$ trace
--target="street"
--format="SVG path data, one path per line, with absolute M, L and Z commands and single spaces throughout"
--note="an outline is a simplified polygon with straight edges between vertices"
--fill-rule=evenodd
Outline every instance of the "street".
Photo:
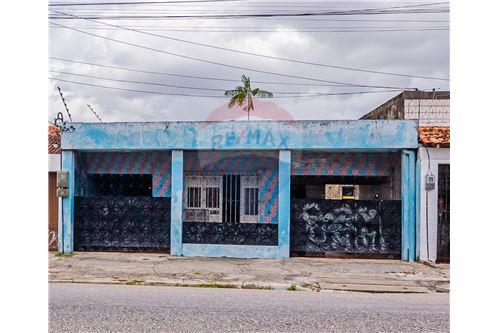
M 51 283 L 49 287 L 49 332 L 275 332 L 449 332 L 449 293 L 412 294 L 377 294 L 325 291 L 319 292 L 177 287 L 91 284 Z

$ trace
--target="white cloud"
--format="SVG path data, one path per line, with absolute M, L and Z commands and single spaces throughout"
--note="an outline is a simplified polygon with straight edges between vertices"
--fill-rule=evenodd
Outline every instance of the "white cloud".
M 312 33 L 299 31 L 321 26 L 342 27 L 364 26 L 401 27 L 425 27 L 448 24 L 444 23 L 378 22 L 338 22 L 297 20 L 258 19 L 229 20 L 119 21 L 113 23 L 124 25 L 149 25 L 185 28 L 198 27 L 273 27 L 274 32 L 259 33 L 237 32 L 187 32 L 155 31 L 155 33 L 246 51 L 322 63 L 392 72 L 441 77 L 449 77 L 449 35 L 447 31 L 339 33 Z M 50 86 L 49 113 L 50 121 L 59 112 L 65 111 L 55 86 L 60 85 L 75 121 L 97 121 L 85 105 L 90 104 L 107 121 L 203 120 L 212 111 L 227 101 L 223 98 L 219 99 L 155 95 L 98 88 L 53 81 Z M 50 30 L 50 56 L 110 65 L 189 75 L 230 78 L 238 80 L 243 73 L 256 81 L 309 82 L 211 65 L 153 52 L 58 28 Z M 365 84 L 449 89 L 448 82 L 354 72 L 284 62 L 206 48 L 126 31 L 106 30 L 84 30 L 92 33 L 182 54 L 240 66 L 329 80 Z M 397 93 L 375 94 L 308 98 L 275 99 L 274 102 L 288 111 L 297 119 L 357 119 Z M 126 80 L 146 81 L 177 85 L 222 89 L 232 89 L 238 83 L 192 79 L 131 72 L 69 63 L 52 60 L 51 67 L 55 70 Z M 205 95 L 224 94 L 220 92 L 200 91 L 107 81 L 50 73 L 52 77 L 83 82 L 133 89 Z M 331 92 L 368 90 L 364 88 L 341 89 L 337 87 L 258 85 L 254 85 L 275 92 Z M 378 19 L 435 19 L 448 19 L 448 15 L 436 14 L 374 16 Z M 399 5 L 393 2 L 356 2 L 357 7 L 378 7 Z M 74 26 L 87 26 L 96 24 L 77 20 L 56 20 L 57 23 Z M 208 5 L 184 5 L 183 9 L 202 10 L 213 13 L 215 8 Z M 353 6 L 349 3 L 340 2 L 335 9 Z

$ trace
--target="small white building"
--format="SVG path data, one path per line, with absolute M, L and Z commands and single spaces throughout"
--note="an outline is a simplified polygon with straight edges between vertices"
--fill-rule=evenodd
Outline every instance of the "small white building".
M 419 127 L 419 146 L 417 154 L 416 177 L 417 231 L 416 235 L 417 249 L 417 256 L 421 261 L 448 262 L 450 257 L 450 105 L 450 91 L 431 92 L 415 91 L 405 91 L 386 102 L 361 118 L 362 119 L 413 119 L 418 121 Z

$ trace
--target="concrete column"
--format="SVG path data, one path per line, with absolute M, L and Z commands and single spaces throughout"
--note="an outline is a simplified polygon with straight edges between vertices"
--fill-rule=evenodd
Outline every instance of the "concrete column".
M 290 253 L 290 185 L 291 163 L 291 150 L 279 150 L 279 183 L 278 212 L 279 216 L 278 235 L 278 258 L 288 258 Z
M 171 177 L 172 181 L 171 186 L 171 232 L 170 249 L 171 255 L 175 255 L 179 256 L 182 255 L 182 223 L 183 201 L 183 150 L 173 150 L 172 154 Z
M 421 211 L 420 209 L 421 205 L 421 194 L 422 180 L 420 176 L 421 174 L 421 160 L 417 154 L 415 174 L 415 260 L 421 260 L 420 245 L 421 240 L 420 239 L 421 235 L 420 231 L 421 225 L 420 227 L 421 221 L 420 217 Z
M 416 256 L 416 235 L 415 216 L 416 212 L 415 197 L 415 152 L 411 150 L 402 150 L 402 157 L 401 165 L 402 173 L 402 249 L 402 259 L 408 261 L 414 261 Z
M 74 205 L 75 183 L 75 152 L 63 150 L 62 153 L 62 171 L 68 171 L 69 175 L 69 185 L 68 183 L 69 196 L 62 199 L 62 217 L 59 236 L 59 252 L 64 253 L 69 253 L 73 252 L 74 222 Z

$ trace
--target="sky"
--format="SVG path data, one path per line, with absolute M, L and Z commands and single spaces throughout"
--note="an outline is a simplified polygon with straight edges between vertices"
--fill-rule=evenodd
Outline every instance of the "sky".
M 68 117 L 57 88 L 60 87 L 74 122 L 99 121 L 86 105 L 91 106 L 103 121 L 175 121 L 212 119 L 215 110 L 226 120 L 247 120 L 246 113 L 224 112 L 228 98 L 224 97 L 224 91 L 236 88 L 242 74 L 250 77 L 253 86 L 272 92 L 276 98 L 267 101 L 274 105 L 251 118 L 258 119 L 267 112 L 267 120 L 277 116 L 272 110 L 285 110 L 291 119 L 357 119 L 407 88 L 449 90 L 449 76 L 449 13 L 400 13 L 361 15 L 330 15 L 234 18 L 208 18 L 199 16 L 226 15 L 314 13 L 353 10 L 411 6 L 392 10 L 448 9 L 450 4 L 427 1 L 259 1 L 255 0 L 148 4 L 96 5 L 97 0 L 73 1 L 73 3 L 94 3 L 94 5 L 53 6 L 69 1 L 49 1 L 49 78 L 49 121 L 53 121 L 59 111 Z M 363 72 L 271 59 L 172 40 L 158 35 L 244 52 L 321 64 L 397 74 L 432 77 L 441 80 Z M 247 69 L 231 68 L 162 53 L 167 52 Z M 331 85 L 331 81 L 359 85 L 393 87 L 397 89 Z M 255 72 L 249 69 L 317 79 L 315 81 Z M 139 70 L 141 72 L 63 61 L 54 58 Z M 127 43 L 120 43 L 51 24 L 50 22 Z M 187 96 L 152 94 L 145 91 L 172 94 L 197 95 Z M 310 96 L 315 94 L 350 93 L 356 94 Z M 71 19 L 59 19 L 67 14 L 78 16 Z M 94 85 L 128 89 L 120 90 L 99 87 Z M 90 84 L 95 86 L 82 85 L 60 80 Z M 198 77 L 222 79 L 209 81 Z M 191 16 L 176 19 L 170 16 Z M 110 27 L 104 23 L 127 28 Z M 139 48 L 129 43 L 149 48 Z M 108 2 L 130 2 L 111 0 Z

